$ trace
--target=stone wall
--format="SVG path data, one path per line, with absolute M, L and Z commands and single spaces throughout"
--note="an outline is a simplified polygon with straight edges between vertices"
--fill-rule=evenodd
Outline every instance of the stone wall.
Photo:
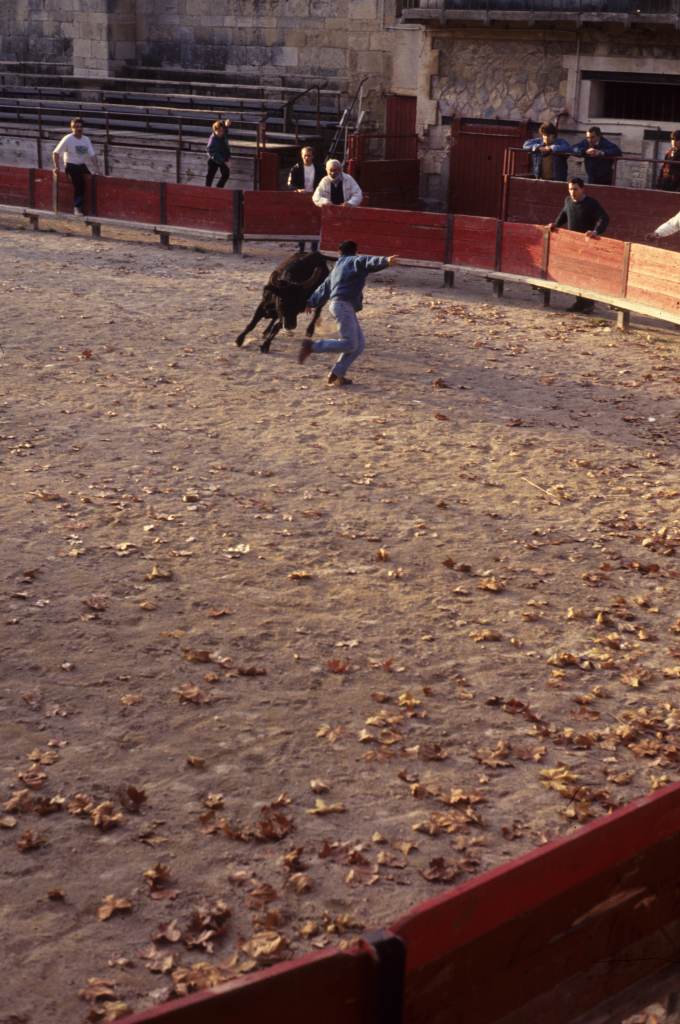
M 74 19 L 73 4 L 59 0 L 0 0 L 0 59 L 12 61 L 38 61 L 70 64 L 72 59 L 72 42 Z

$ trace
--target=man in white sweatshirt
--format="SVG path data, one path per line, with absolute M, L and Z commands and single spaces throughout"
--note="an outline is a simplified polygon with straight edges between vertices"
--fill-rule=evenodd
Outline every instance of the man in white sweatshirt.
M 59 160 L 63 158 L 65 170 L 71 179 L 74 193 L 74 214 L 83 215 L 83 208 L 85 196 L 85 177 L 91 173 L 88 165 L 88 161 L 92 163 L 95 173 L 100 174 L 98 161 L 90 138 L 83 134 L 83 121 L 79 118 L 73 118 L 70 123 L 71 131 L 62 138 L 52 152 L 53 170 L 56 175 L 59 168 Z
M 319 207 L 327 205 L 359 206 L 364 198 L 360 187 L 353 177 L 343 171 L 341 162 L 336 159 L 329 159 L 326 164 L 326 176 L 320 181 L 313 194 L 313 203 Z

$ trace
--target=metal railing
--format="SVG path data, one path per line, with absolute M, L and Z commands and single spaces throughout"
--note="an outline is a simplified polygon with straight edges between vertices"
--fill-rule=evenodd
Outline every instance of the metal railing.
M 616 185 L 627 188 L 652 189 L 659 189 L 659 176 L 664 163 L 677 170 L 680 178 L 680 160 L 666 160 L 662 154 L 651 158 L 624 155 L 620 157 L 598 157 L 597 159 L 609 162 L 613 165 L 611 185 Z M 504 153 L 503 175 L 535 178 L 531 171 L 531 153 L 520 148 L 510 147 Z M 582 157 L 565 154 L 569 159 L 569 176 L 578 176 L 586 178 Z M 663 189 L 667 191 L 676 191 L 680 202 L 680 185 L 678 189 Z

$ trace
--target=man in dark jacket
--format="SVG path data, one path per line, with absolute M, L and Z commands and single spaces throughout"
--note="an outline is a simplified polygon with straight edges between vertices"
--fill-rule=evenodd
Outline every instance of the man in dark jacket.
M 301 160 L 291 168 L 287 182 L 288 188 L 297 192 L 313 194 L 317 186 L 324 176 L 324 168 L 316 162 L 314 150 L 311 146 L 304 146 L 300 151 Z M 305 252 L 305 241 L 300 241 L 297 249 L 301 252 Z M 318 251 L 318 242 L 311 242 L 311 251 Z
M 539 136 L 525 141 L 522 149 L 531 153 L 532 174 L 538 179 L 566 181 L 568 176 L 567 163 L 567 157 L 571 151 L 571 144 L 564 139 L 558 138 L 556 127 L 550 123 L 542 123 L 539 128 Z
M 613 178 L 616 158 L 622 156 L 622 152 L 618 146 L 604 137 L 599 127 L 593 126 L 587 130 L 585 139 L 573 147 L 572 154 L 584 158 L 585 170 L 588 184 L 611 185 Z
M 561 211 L 550 226 L 551 232 L 565 225 L 569 230 L 584 233 L 587 238 L 596 238 L 604 234 L 609 222 L 609 218 L 606 212 L 597 200 L 586 194 L 583 179 L 576 177 L 571 177 L 568 183 L 568 190 L 569 194 Z M 567 311 L 589 313 L 594 309 L 594 301 L 579 296 Z

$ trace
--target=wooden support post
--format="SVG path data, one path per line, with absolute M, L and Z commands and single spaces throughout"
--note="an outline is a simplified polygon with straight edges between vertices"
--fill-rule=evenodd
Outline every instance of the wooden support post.
M 496 279 L 492 283 L 493 291 L 495 296 L 499 298 L 503 297 L 504 287 L 504 281 Z
M 546 307 L 550 306 L 551 297 L 551 293 L 550 289 L 540 289 L 542 293 L 543 301 L 543 306 Z
M 166 247 L 170 247 L 170 233 L 160 231 L 159 236 L 159 240 L 161 245 Z
M 617 312 L 617 326 L 620 330 L 627 331 L 630 325 L 630 311 L 628 310 L 619 309 Z
M 91 232 L 91 236 L 93 239 L 97 239 L 101 238 L 101 225 L 97 223 L 90 223 Z
M 455 279 L 454 272 L 449 270 L 444 270 L 444 287 L 454 288 L 455 284 Z
M 39 219 L 37 215 L 29 215 L 29 220 L 33 231 L 39 231 Z
M 232 193 L 232 249 L 234 254 L 242 254 L 243 229 L 243 194 L 241 189 L 235 189 Z

